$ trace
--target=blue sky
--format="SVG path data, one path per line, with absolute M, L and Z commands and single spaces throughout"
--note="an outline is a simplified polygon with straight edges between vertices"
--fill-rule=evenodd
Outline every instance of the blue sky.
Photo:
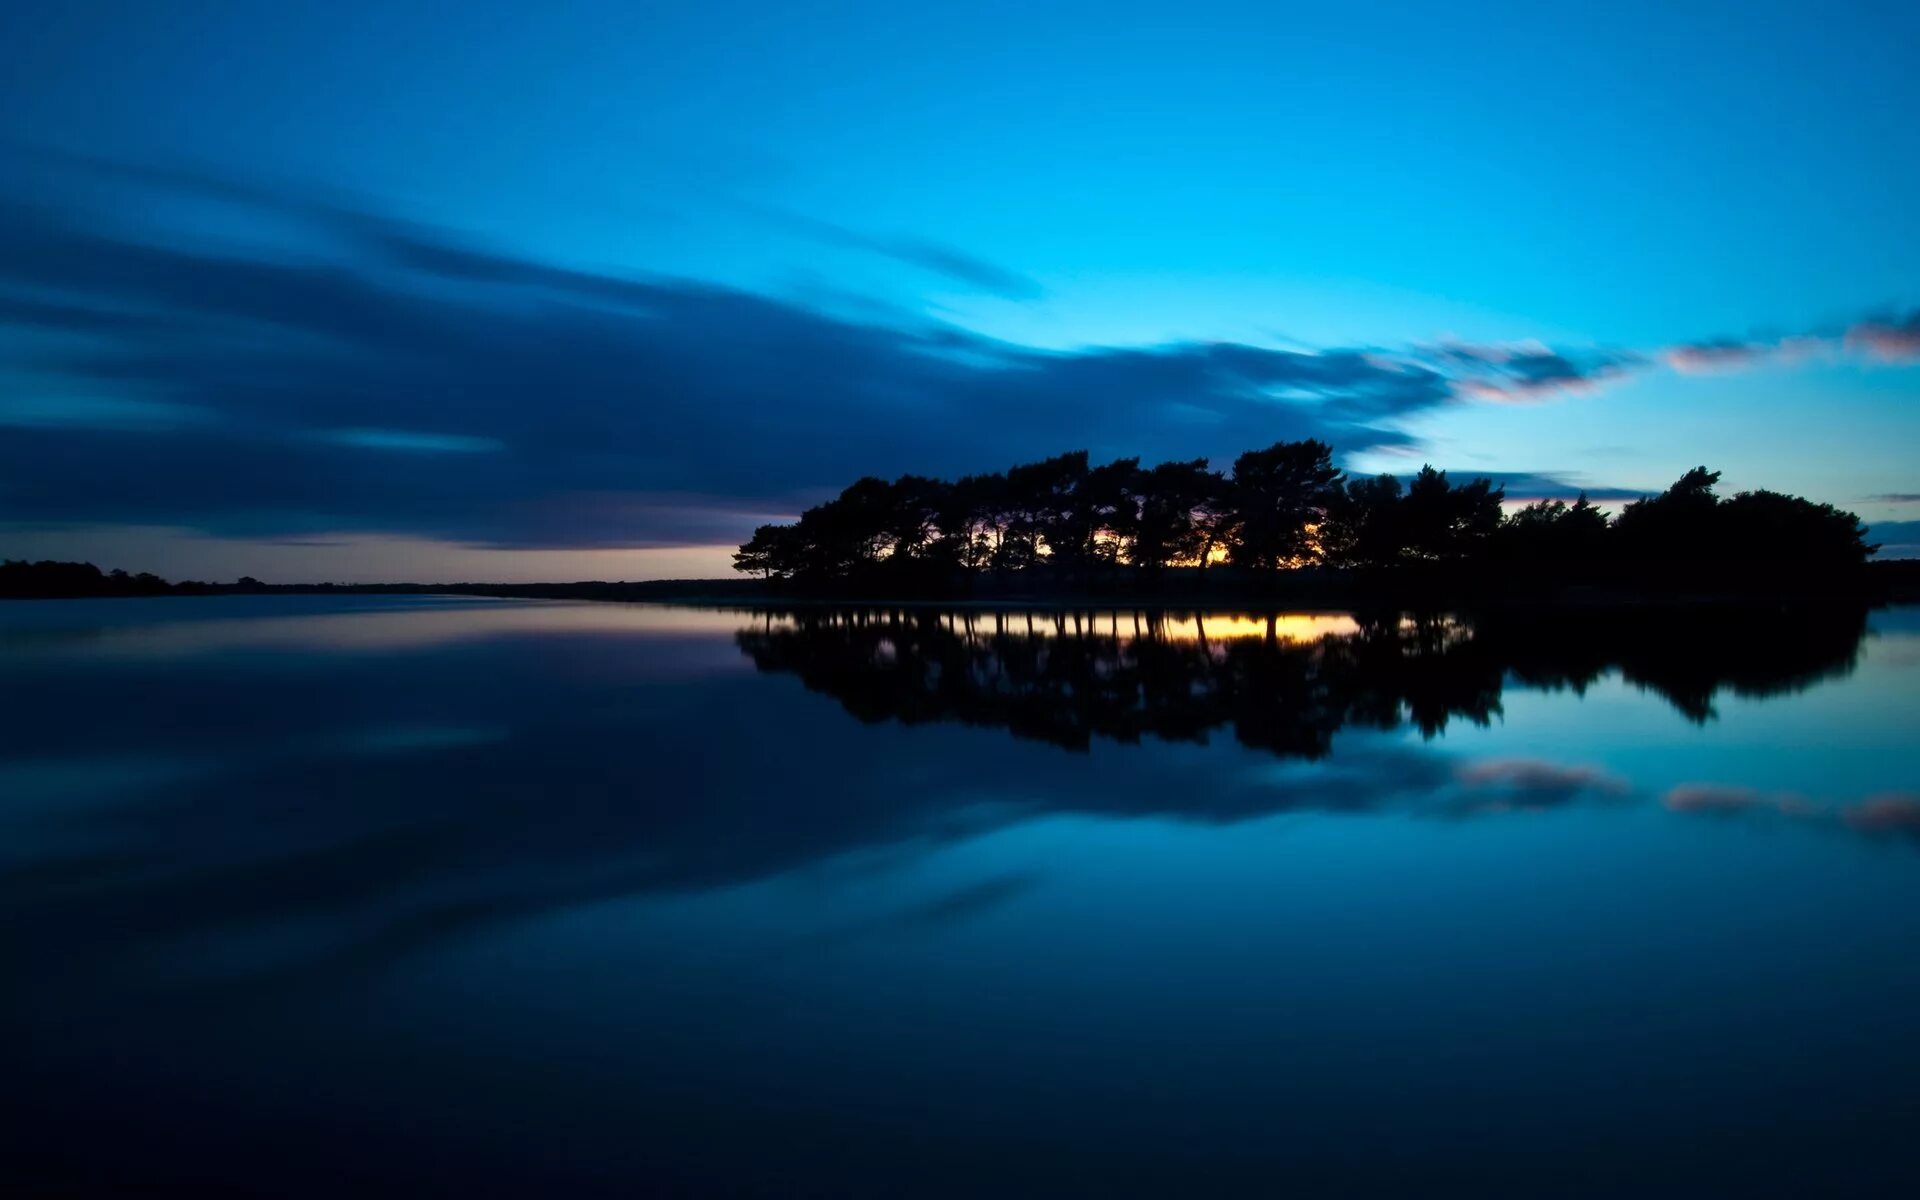
M 1045 5 L 37 3 L 0 13 L 10 69 L 0 75 L 0 472 L 0 554 L 85 556 L 167 574 L 282 578 L 623 577 L 724 573 L 730 542 L 863 473 L 968 471 L 1063 450 L 1216 459 L 1283 436 L 1329 436 L 1356 470 L 1444 468 L 1615 490 L 1657 489 L 1698 461 L 1723 469 L 1729 487 L 1772 486 L 1855 508 L 1891 541 L 1919 542 L 1920 495 L 1920 123 L 1920 10 L 1897 4 Z

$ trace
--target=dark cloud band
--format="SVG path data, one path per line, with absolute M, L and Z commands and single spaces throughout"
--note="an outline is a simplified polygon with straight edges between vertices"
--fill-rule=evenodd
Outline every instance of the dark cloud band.
M 357 531 L 405 533 L 491 546 L 664 546 L 738 541 L 757 520 L 791 513 L 861 474 L 962 474 L 1082 446 L 1096 457 L 1226 455 L 1281 439 L 1318 438 L 1346 453 L 1413 446 L 1402 419 L 1464 400 L 1533 402 L 1592 389 L 1662 358 L 1630 351 L 1448 342 L 1396 352 L 1361 347 L 1313 352 L 1224 342 L 1046 352 L 927 322 L 861 322 L 777 298 L 695 281 L 590 271 L 508 253 L 314 191 L 293 191 L 185 171 L 14 153 L 0 158 L 14 201 L 0 206 L 0 328 L 9 340 L 0 410 L 0 515 L 14 522 L 134 522 L 267 537 Z M 810 237 L 899 257 L 1003 295 L 1032 295 L 1030 281 L 948 249 L 808 221 Z M 285 231 L 277 243 L 209 240 L 205 228 L 164 231 L 150 217 L 158 193 L 220 211 L 237 230 L 268 224 Z M 1861 324 L 1838 339 L 1882 358 L 1902 355 L 1920 325 L 1891 317 Z M 1548 475 L 1509 476 L 1514 497 L 1567 497 L 1580 489 Z M 1752 357 L 1752 343 L 1700 344 L 1701 361 Z M 1594 500 L 1631 498 L 1620 488 L 1587 488 Z

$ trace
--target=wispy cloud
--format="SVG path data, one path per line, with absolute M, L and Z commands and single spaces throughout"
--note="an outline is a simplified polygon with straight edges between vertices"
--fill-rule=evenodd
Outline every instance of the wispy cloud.
M 1888 792 L 1870 796 L 1860 804 L 1844 811 L 1843 819 L 1849 827 L 1869 833 L 1896 834 L 1920 839 L 1920 793 L 1900 792 Z
M 1600 503 L 1635 500 L 1647 495 L 1647 490 L 1584 482 L 1580 478 L 1545 472 L 1474 472 L 1474 477 L 1484 477 L 1504 491 L 1504 499 L 1509 502 L 1529 502 L 1541 500 L 1572 500 L 1584 494 L 1591 502 Z
M 874 254 L 942 277 L 965 288 L 1015 300 L 1036 299 L 1044 295 L 1045 289 L 1031 277 L 948 245 L 925 238 L 897 235 L 885 236 L 866 233 L 840 224 L 787 210 L 760 205 L 740 206 L 764 221 L 793 234 L 826 245 Z
M 1492 758 L 1464 762 L 1453 773 L 1463 793 L 1456 803 L 1461 812 L 1476 813 L 1557 808 L 1585 799 L 1617 798 L 1628 795 L 1632 788 L 1625 779 L 1597 766 L 1571 765 L 1529 758 Z
M 1746 338 L 1720 337 L 1675 343 L 1646 350 L 1614 348 L 1559 349 L 1534 341 L 1488 344 L 1445 341 L 1415 349 L 1415 356 L 1452 375 L 1459 396 L 1480 402 L 1532 404 L 1594 393 L 1607 385 L 1662 367 L 1683 375 L 1719 374 L 1818 361 L 1851 361 L 1894 366 L 1920 363 L 1920 310 L 1903 316 L 1876 316 L 1842 327 Z
M 1783 335 L 1741 339 L 1723 338 L 1674 344 L 1659 352 L 1657 357 L 1678 372 L 1693 374 L 1742 370 L 1771 365 L 1788 365 L 1819 359 L 1833 360 L 1850 359 L 1888 365 L 1902 365 L 1920 362 L 1920 310 L 1902 316 L 1883 314 L 1864 318 L 1842 328 L 1814 329 Z
M 1521 404 L 1539 403 L 1572 394 L 1589 393 L 1645 364 L 1643 356 L 1633 351 L 1612 349 L 1559 350 L 1536 341 L 1488 344 L 1445 340 L 1416 350 L 1415 354 L 1453 377 L 1456 392 L 1464 398 L 1496 403 Z
M 1445 340 L 1420 346 L 1295 348 L 1212 341 L 1045 352 L 924 319 L 859 318 L 710 283 L 587 268 L 529 257 L 336 197 L 192 172 L 42 155 L 34 183 L 0 206 L 0 326 L 10 331 L 10 370 L 57 386 L 12 394 L 1 409 L 0 474 L 14 519 L 156 524 L 266 536 L 391 532 L 498 546 L 656 546 L 734 542 L 755 522 L 794 511 L 861 474 L 966 473 L 1080 446 L 1099 456 L 1225 457 L 1281 438 L 1320 437 L 1345 454 L 1418 447 L 1406 421 L 1457 403 L 1548 403 L 1682 362 L 1727 368 L 1777 358 L 1811 337 L 1708 341 L 1658 350 Z M 803 237 L 895 258 L 1000 295 L 1037 296 L 1035 281 L 953 249 L 907 237 L 879 237 L 796 214 L 771 214 Z M 246 228 L 287 230 L 285 245 L 178 236 L 149 218 L 176 196 L 247 214 Z M 1920 318 L 1881 316 L 1822 337 L 1820 345 L 1876 363 L 1902 361 Z M 1510 474 L 1513 497 L 1570 496 L 1580 488 L 1554 475 Z M 1628 498 L 1620 489 L 1588 489 L 1595 499 Z
M 421 224 L 323 198 L 184 173 L 82 166 L 68 185 L 82 203 L 0 204 L 0 295 L 17 301 L 20 367 L 106 401 L 14 411 L 18 434 L 0 441 L 0 472 L 17 519 L 156 523 L 272 537 L 390 531 L 490 545 L 635 546 L 735 541 L 755 522 L 865 473 L 966 473 L 1085 444 L 1097 454 L 1226 454 L 1282 437 L 1320 437 L 1348 450 L 1410 441 L 1392 422 L 1452 400 L 1448 378 L 1419 364 L 1384 367 L 1358 348 L 1308 352 L 1220 342 L 1045 352 L 938 325 L 862 323 L 761 295 L 694 281 L 580 269 L 476 244 Z M 288 248 L 209 244 L 142 224 L 153 193 L 183 192 L 261 213 L 294 232 Z M 159 430 L 145 396 L 199 419 Z
M 320 430 L 315 436 L 320 440 L 346 446 L 410 453 L 451 453 L 464 454 L 497 452 L 505 448 L 497 439 L 467 435 L 383 429 L 362 429 Z
M 1685 783 L 1669 789 L 1662 798 L 1663 806 L 1676 812 L 1725 817 L 1774 817 L 1838 828 L 1873 837 L 1896 837 L 1920 840 L 1920 793 L 1898 791 L 1876 792 L 1854 802 L 1842 803 L 1816 801 L 1796 792 L 1768 791 L 1750 786 L 1709 783 Z
M 1848 349 L 1886 362 L 1901 363 L 1920 363 L 1920 310 L 1898 317 L 1879 317 L 1855 323 L 1845 334 L 1844 343 Z

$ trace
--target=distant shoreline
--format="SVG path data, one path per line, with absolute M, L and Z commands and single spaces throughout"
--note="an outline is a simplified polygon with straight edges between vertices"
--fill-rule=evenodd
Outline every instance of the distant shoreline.
M 892 607 L 967 609 L 1123 609 L 1202 611 L 1348 611 L 1373 608 L 1597 608 L 1785 605 L 1840 602 L 1873 604 L 1920 602 L 1920 559 L 1870 563 L 1843 577 L 1820 579 L 1755 577 L 1716 584 L 1707 578 L 1661 580 L 1571 581 L 1477 573 L 1379 574 L 1307 571 L 1250 586 L 1224 572 L 1162 580 L 1158 589 L 1114 586 L 1017 590 L 978 589 L 955 595 L 860 595 L 796 589 L 745 579 L 496 583 L 267 584 L 251 580 L 233 584 L 170 583 L 150 577 L 145 587 L 49 588 L 36 593 L 0 592 L 3 599 L 71 599 L 146 596 L 272 595 L 428 595 L 713 605 L 761 608 Z

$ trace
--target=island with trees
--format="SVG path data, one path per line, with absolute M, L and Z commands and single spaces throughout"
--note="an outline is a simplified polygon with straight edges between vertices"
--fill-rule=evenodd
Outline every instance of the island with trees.
M 1660 493 L 1630 501 L 1612 515 L 1582 495 L 1514 506 L 1489 478 L 1456 481 L 1429 466 L 1412 476 L 1352 477 L 1334 465 L 1330 446 L 1306 439 L 1241 454 L 1226 472 L 1199 458 L 1144 467 L 1136 457 L 1095 466 L 1083 450 L 953 482 L 914 475 L 861 479 L 789 524 L 763 524 L 732 556 L 740 578 L 532 583 L 265 583 L 247 576 L 231 583 L 179 582 L 76 562 L 0 561 L 0 599 L 278 593 L 441 594 L 725 604 L 902 600 L 1061 603 L 1117 597 L 1145 605 L 1363 607 L 1826 598 L 1875 601 L 1920 599 L 1920 561 L 1869 562 L 1876 552 L 1859 517 L 1834 506 L 1766 489 L 1718 495 L 1719 473 L 1697 466 Z
M 1405 483 L 1393 474 L 1352 478 L 1333 464 L 1331 446 L 1307 439 L 1243 453 L 1225 473 L 1200 459 L 1143 466 L 1137 457 L 1094 466 L 1083 450 L 952 482 L 910 475 L 891 481 L 865 477 L 789 524 L 761 525 L 735 555 L 735 567 L 795 595 L 961 598 L 1086 593 L 1318 597 L 1349 603 L 1413 592 L 1585 587 L 1704 591 L 1859 591 L 1873 546 L 1855 513 L 1766 489 L 1719 496 L 1717 472 L 1695 467 L 1663 492 L 1633 501 L 1612 516 L 1586 498 L 1542 499 L 1507 512 L 1503 489 L 1483 477 L 1459 483 L 1429 465 Z

